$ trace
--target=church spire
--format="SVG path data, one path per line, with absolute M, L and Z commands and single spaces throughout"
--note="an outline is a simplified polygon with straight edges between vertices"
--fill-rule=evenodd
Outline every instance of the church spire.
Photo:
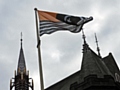
M 10 90 L 13 90 L 13 86 L 14 88 L 14 90 L 28 90 L 31 89 L 29 90 L 34 90 L 34 86 L 33 79 L 31 78 L 29 78 L 29 71 L 26 70 L 26 67 L 24 55 L 22 45 L 23 41 L 22 43 L 23 39 L 22 38 L 22 34 L 21 32 L 20 46 L 21 44 L 20 50 L 18 62 L 17 72 L 17 74 L 15 69 L 15 74 L 14 79 L 13 77 L 10 81 Z
M 26 67 L 24 55 L 22 45 L 22 41 L 23 41 L 22 37 L 22 33 L 21 32 L 21 37 L 20 42 L 21 40 L 21 45 L 19 57 L 18 63 L 17 74 L 22 73 L 20 72 L 25 73 L 26 73 Z

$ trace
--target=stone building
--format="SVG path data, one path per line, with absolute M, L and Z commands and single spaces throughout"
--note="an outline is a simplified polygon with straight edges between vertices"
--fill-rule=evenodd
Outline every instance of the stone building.
M 109 52 L 108 56 L 104 57 L 101 57 L 99 49 L 98 50 L 98 54 L 95 53 L 89 46 L 86 42 L 84 32 L 83 34 L 83 38 L 84 42 L 83 47 L 83 54 L 82 61 L 81 70 L 80 70 L 64 79 L 52 85 L 45 89 L 46 90 L 120 90 L 120 72 L 116 62 L 111 52 L 110 54 Z

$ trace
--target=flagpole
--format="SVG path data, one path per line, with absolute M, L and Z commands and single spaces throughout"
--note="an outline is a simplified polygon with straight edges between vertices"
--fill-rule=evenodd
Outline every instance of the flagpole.
M 37 15 L 37 8 L 33 9 L 35 10 L 35 14 L 36 24 L 36 28 L 37 40 L 37 44 L 38 54 L 38 58 L 39 68 L 40 82 L 41 90 L 44 90 L 44 86 L 43 77 L 42 65 L 41 56 L 40 43 L 41 42 L 38 32 L 39 34 L 38 30 L 38 26 Z

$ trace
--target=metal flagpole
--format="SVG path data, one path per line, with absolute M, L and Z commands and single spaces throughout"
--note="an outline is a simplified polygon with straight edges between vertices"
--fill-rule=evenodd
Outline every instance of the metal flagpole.
M 40 43 L 40 38 L 38 32 L 38 27 L 37 14 L 37 8 L 33 9 L 35 10 L 35 14 L 36 24 L 36 30 L 37 38 L 37 42 L 38 56 L 39 68 L 40 82 L 41 86 L 40 84 L 41 87 L 41 90 L 44 90 L 44 86 L 43 77 L 42 65 L 41 56 Z

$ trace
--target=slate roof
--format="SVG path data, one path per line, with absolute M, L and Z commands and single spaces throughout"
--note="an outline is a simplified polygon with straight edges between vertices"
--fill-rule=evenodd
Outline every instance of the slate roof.
M 119 73 L 119 69 L 111 53 L 106 57 L 104 58 L 102 58 L 93 51 L 88 45 L 87 43 L 86 45 L 86 41 L 83 46 L 83 56 L 82 61 L 81 70 L 80 70 L 77 72 L 58 82 L 55 84 L 45 89 L 46 90 L 70 90 L 70 85 L 76 82 L 78 83 L 82 83 L 84 80 L 84 78 L 90 75 L 97 75 L 98 78 L 104 78 L 104 75 L 109 75 L 113 77 L 115 76 L 113 75 L 116 71 L 117 72 Z
M 114 77 L 115 77 L 115 73 L 119 74 L 120 75 L 119 67 L 118 67 L 116 62 L 112 54 L 113 53 L 109 53 L 109 55 L 103 58 L 103 61 L 106 65 Z
M 80 73 L 80 71 L 78 71 L 68 77 L 64 79 L 59 82 L 58 82 L 47 88 L 44 90 L 70 90 L 70 85 L 76 82 L 78 82 Z
M 26 66 L 25 61 L 24 54 L 22 46 L 22 42 L 21 41 L 21 45 L 19 57 L 18 61 L 17 74 L 21 72 L 24 72 L 22 73 L 26 72 Z
M 83 55 L 81 69 L 80 78 L 80 82 L 82 82 L 85 77 L 89 75 L 97 75 L 98 78 L 103 78 L 105 74 L 106 75 L 112 75 L 105 63 L 103 61 L 101 57 L 94 52 L 93 53 L 93 49 L 92 51 L 87 44 L 84 44 L 83 47 Z

